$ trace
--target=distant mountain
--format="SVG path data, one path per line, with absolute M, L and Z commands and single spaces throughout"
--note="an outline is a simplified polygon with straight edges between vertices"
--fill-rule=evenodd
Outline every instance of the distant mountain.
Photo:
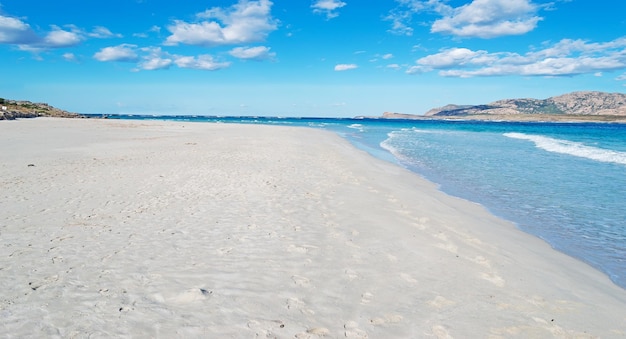
M 0 120 L 11 120 L 19 118 L 30 118 L 47 116 L 48 117 L 67 117 L 65 118 L 81 117 L 81 115 L 56 108 L 45 103 L 35 103 L 28 101 L 24 101 L 8 100 L 0 97 Z
M 545 99 L 508 99 L 500 100 L 484 105 L 448 105 L 443 107 L 432 109 L 424 114 L 424 116 L 433 117 L 470 117 L 478 115 L 483 116 L 495 115 L 499 116 L 522 115 L 568 115 L 585 116 L 589 115 L 602 116 L 626 116 L 626 94 L 620 93 L 611 93 L 591 91 L 585 91 L 583 92 L 574 92 Z

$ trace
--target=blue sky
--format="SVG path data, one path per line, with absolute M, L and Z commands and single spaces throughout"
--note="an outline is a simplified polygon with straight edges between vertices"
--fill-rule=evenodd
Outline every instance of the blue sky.
M 196 1 L 134 0 L 0 0 L 0 97 L 45 102 L 64 109 L 84 113 L 307 116 L 379 116 L 385 111 L 422 114 L 431 108 L 450 104 L 483 104 L 500 99 L 525 97 L 542 98 L 582 90 L 626 92 L 626 1 L 564 0 L 399 0 L 375 1 L 353 0 L 253 0 Z

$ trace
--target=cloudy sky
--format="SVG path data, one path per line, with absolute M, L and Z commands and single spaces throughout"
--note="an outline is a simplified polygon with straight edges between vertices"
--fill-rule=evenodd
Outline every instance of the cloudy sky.
M 450 104 L 482 104 L 500 99 L 524 97 L 545 98 L 581 89 L 626 93 L 626 1 L 568 0 L 262 0 L 210 0 L 178 1 L 156 0 L 0 0 L 0 97 L 45 102 L 64 109 L 85 113 L 306 116 L 379 116 L 385 111 L 421 114 L 431 108 Z

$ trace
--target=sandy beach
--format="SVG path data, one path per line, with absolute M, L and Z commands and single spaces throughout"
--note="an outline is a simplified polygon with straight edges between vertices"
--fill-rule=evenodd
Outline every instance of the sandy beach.
M 290 127 L 179 122 L 38 118 L 0 122 L 0 336 L 10 338 L 38 337 L 89 338 L 319 338 L 614 338 L 626 336 L 626 292 L 590 266 L 556 251 L 540 239 L 519 231 L 514 225 L 493 216 L 477 204 L 445 195 L 433 184 L 404 169 L 370 156 L 329 131 Z

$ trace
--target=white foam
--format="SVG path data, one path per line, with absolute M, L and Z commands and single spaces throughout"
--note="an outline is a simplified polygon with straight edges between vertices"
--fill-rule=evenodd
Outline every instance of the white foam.
M 360 131 L 360 132 L 364 132 L 364 126 L 362 124 L 354 123 L 356 124 L 352 124 L 346 127 L 353 129 L 356 129 Z
M 534 142 L 537 147 L 550 152 L 570 155 L 589 159 L 601 162 L 613 163 L 626 165 L 626 152 L 622 152 L 588 146 L 583 143 L 551 138 L 539 135 L 532 135 L 521 133 L 504 133 L 503 135 L 510 138 L 526 140 Z

